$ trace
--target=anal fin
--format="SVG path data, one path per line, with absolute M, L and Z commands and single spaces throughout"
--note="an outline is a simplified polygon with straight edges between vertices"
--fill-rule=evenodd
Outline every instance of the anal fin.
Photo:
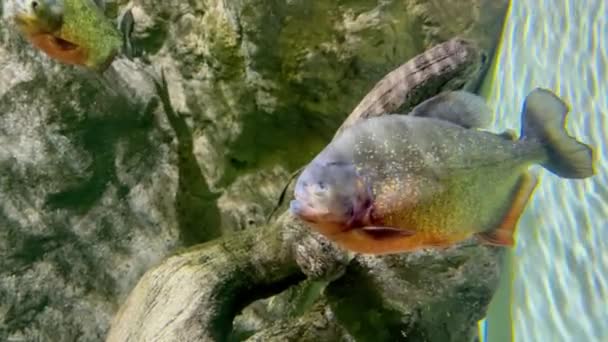
M 479 233 L 476 234 L 483 242 L 493 245 L 506 246 L 513 246 L 515 242 L 513 236 L 516 229 L 517 223 L 538 183 L 537 177 L 528 172 L 523 174 L 520 178 L 517 188 L 513 197 L 511 207 L 503 218 L 499 226 L 491 230 Z

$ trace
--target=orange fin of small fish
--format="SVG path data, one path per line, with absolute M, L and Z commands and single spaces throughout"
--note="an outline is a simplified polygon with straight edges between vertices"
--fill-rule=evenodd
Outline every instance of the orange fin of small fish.
M 67 64 L 82 65 L 86 64 L 87 55 L 84 50 L 77 45 L 56 37 L 50 34 L 36 34 L 28 37 L 31 43 L 51 57 L 59 61 Z
M 514 240 L 513 236 L 519 219 L 525 208 L 538 182 L 537 177 L 529 173 L 525 173 L 521 177 L 510 208 L 499 226 L 495 229 L 485 232 L 477 233 L 477 235 L 483 242 L 494 245 L 505 246 L 514 246 Z
M 416 232 L 412 230 L 402 229 L 390 227 L 380 226 L 367 226 L 362 228 L 363 231 L 375 239 L 381 240 L 387 238 L 411 236 L 415 234 Z

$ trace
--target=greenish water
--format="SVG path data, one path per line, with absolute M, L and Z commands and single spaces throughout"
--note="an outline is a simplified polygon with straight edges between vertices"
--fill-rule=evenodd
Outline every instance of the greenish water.
M 516 247 L 512 252 L 501 289 L 491 306 L 487 321 L 486 340 L 491 342 L 514 341 L 608 341 L 608 183 L 606 155 L 608 100 L 608 5 L 606 0 L 565 0 L 543 1 L 513 0 L 506 24 L 500 49 L 497 53 L 496 67 L 485 90 L 489 103 L 496 111 L 494 130 L 519 127 L 521 106 L 527 93 L 537 86 L 552 89 L 570 105 L 571 110 L 567 126 L 572 135 L 594 146 L 597 158 L 597 174 L 591 179 L 574 181 L 561 179 L 540 168 L 534 169 L 540 177 L 540 184 L 532 200 L 520 221 Z

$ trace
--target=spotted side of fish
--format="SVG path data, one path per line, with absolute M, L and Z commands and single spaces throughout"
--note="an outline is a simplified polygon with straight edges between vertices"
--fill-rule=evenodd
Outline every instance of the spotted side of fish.
M 531 165 L 538 164 L 559 177 L 570 179 L 583 179 L 594 175 L 594 158 L 592 148 L 570 136 L 565 129 L 565 119 L 569 109 L 563 101 L 549 90 L 537 88 L 528 95 L 523 105 L 521 134 L 519 138 L 509 131 L 497 134 L 478 129 L 492 114 L 479 96 L 464 92 L 443 93 L 422 103 L 408 115 L 387 115 L 364 120 L 346 129 L 308 164 L 296 182 L 295 198 L 290 204 L 290 211 L 314 229 L 348 250 L 361 253 L 386 254 L 406 252 L 426 247 L 447 247 L 476 235 L 482 242 L 511 247 L 514 243 L 513 235 L 518 221 L 537 184 L 537 178 L 527 170 Z

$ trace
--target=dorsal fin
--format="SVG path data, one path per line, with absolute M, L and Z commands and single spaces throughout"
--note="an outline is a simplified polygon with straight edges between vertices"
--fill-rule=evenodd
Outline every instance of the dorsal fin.
M 451 122 L 466 128 L 484 128 L 490 124 L 492 117 L 492 112 L 482 97 L 466 91 L 451 91 L 441 93 L 417 105 L 408 115 L 416 116 L 434 118 Z

